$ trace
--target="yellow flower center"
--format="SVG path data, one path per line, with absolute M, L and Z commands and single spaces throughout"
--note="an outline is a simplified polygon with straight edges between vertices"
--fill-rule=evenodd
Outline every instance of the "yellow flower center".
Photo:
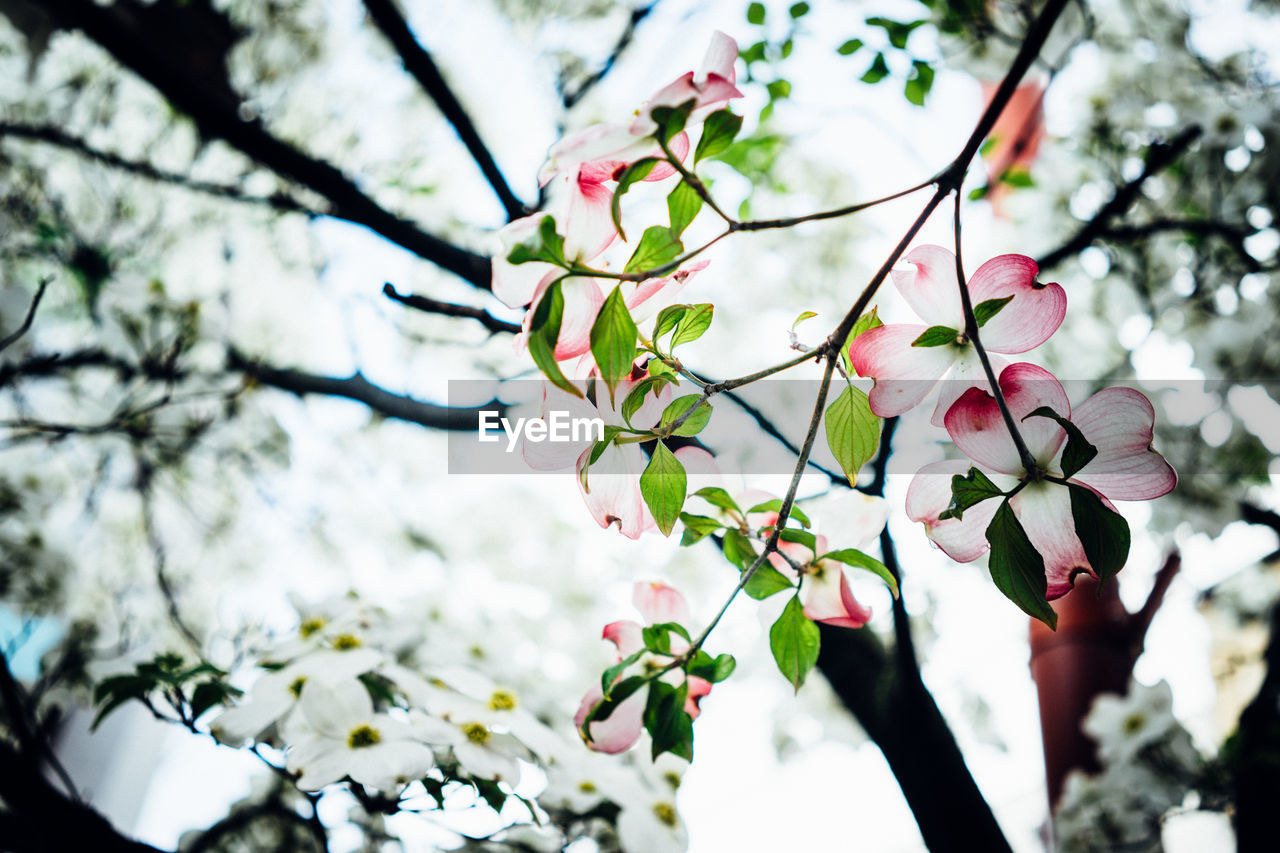
M 1125 718 L 1123 725 L 1123 729 L 1126 734 L 1134 734 L 1144 727 L 1146 720 L 1143 714 L 1136 712 Z
M 338 650 L 348 650 L 360 647 L 362 644 L 359 638 L 352 634 L 348 633 L 343 633 L 334 638 L 333 643 L 333 647 Z
M 662 775 L 663 780 L 674 790 L 678 789 L 682 780 L 680 775 L 673 771 L 668 771 Z
M 476 722 L 462 724 L 460 728 L 469 741 L 478 745 L 485 745 L 488 741 L 490 737 L 490 733 L 487 727 L 480 723 Z
M 588 780 L 584 780 L 578 784 L 578 789 L 581 793 L 590 794 L 594 793 L 598 790 L 596 785 L 592 782 Z
M 295 698 L 299 698 L 307 679 L 305 676 L 298 676 L 289 686 L 289 691 Z
M 503 689 L 499 689 L 494 691 L 488 702 L 489 709 L 493 711 L 511 711 L 515 709 L 517 705 L 517 697 L 513 693 Z
M 653 805 L 653 811 L 658 820 L 665 825 L 672 828 L 676 827 L 678 822 L 676 810 L 672 804 L 664 802 L 660 802 Z
M 348 746 L 353 749 L 364 748 L 372 746 L 380 742 L 381 738 L 379 731 L 368 725 L 364 724 L 351 730 L 348 737 Z
M 321 630 L 325 626 L 326 622 L 323 618 L 317 617 L 313 617 L 305 620 L 299 625 L 299 633 L 302 638 L 308 638 Z

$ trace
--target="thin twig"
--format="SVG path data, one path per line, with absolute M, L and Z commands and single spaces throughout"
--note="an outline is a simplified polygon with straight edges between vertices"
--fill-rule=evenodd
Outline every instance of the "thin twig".
M 462 317 L 476 320 L 493 333 L 520 333 L 521 327 L 517 324 L 501 320 L 481 308 L 445 302 L 414 294 L 400 294 L 391 283 L 384 283 L 382 292 L 387 297 L 406 306 L 425 312 L 454 317 Z
M 30 304 L 27 312 L 22 322 L 16 330 L 0 340 L 0 352 L 17 342 L 31 327 L 38 308 L 53 277 L 47 277 L 40 282 Z

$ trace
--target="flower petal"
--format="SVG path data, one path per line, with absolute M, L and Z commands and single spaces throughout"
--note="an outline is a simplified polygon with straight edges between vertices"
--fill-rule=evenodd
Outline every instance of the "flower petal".
M 712 684 L 704 679 L 691 675 L 687 680 L 689 688 L 684 708 L 691 718 L 696 720 L 700 713 L 700 702 L 702 698 L 710 693 L 712 689 Z
M 976 306 L 988 300 L 1014 297 L 982 327 L 981 340 L 988 350 L 1003 353 L 1021 353 L 1040 345 L 1058 329 L 1065 315 L 1067 299 L 1064 289 L 1056 283 L 1037 284 L 1038 266 L 1031 258 L 1021 255 L 1007 254 L 993 258 L 980 266 L 970 277 L 969 288 L 972 304 Z
M 653 526 L 654 522 L 640 492 L 639 479 L 646 465 L 644 456 L 638 445 L 632 444 L 624 447 L 610 446 L 587 472 L 587 486 L 583 489 L 583 477 L 578 478 L 579 487 L 589 510 L 602 528 L 616 524 L 623 535 L 636 540 L 643 532 Z
M 923 522 L 930 539 L 953 560 L 963 563 L 976 559 L 989 549 L 985 532 L 1000 504 L 999 500 L 989 499 L 965 510 L 962 519 L 949 518 L 941 521 L 938 517 L 950 505 L 952 494 L 952 476 L 966 474 L 970 466 L 968 460 L 947 460 L 923 466 L 914 476 L 906 496 L 906 513 L 914 521 Z
M 635 743 L 643 729 L 643 714 L 646 702 L 646 691 L 642 690 L 633 694 L 619 704 L 605 720 L 591 723 L 588 727 L 590 738 L 586 745 L 594 751 L 614 754 L 624 751 Z M 575 725 L 579 730 L 588 713 L 603 700 L 603 692 L 597 679 L 586 693 L 575 716 Z
M 939 394 L 931 420 L 932 425 L 941 428 L 945 426 L 945 415 L 964 392 L 971 388 L 977 388 L 986 391 L 989 387 L 989 383 L 976 350 L 971 346 L 966 346 L 960 351 L 959 355 L 939 384 Z M 993 372 L 998 377 L 1009 362 L 999 356 L 989 356 Z
M 946 249 L 935 245 L 922 245 L 914 249 L 903 259 L 915 268 L 891 271 L 895 286 L 917 315 L 929 325 L 941 325 L 960 330 L 965 326 L 956 274 L 956 260 L 954 254 Z
M 569 203 L 564 222 L 560 224 L 565 238 L 564 249 L 566 259 L 589 263 L 607 248 L 618 237 L 611 216 L 612 190 L 607 187 L 585 168 L 581 167 L 568 175 L 569 187 Z
M 620 659 L 627 657 L 643 648 L 642 631 L 642 625 L 630 620 L 619 620 L 605 626 L 602 633 L 603 638 L 614 643 Z
M 1155 411 L 1148 399 L 1138 391 L 1123 387 L 1113 387 L 1099 391 L 1076 408 L 1071 420 L 1098 450 L 1098 455 L 1073 477 L 1114 500 L 1146 500 L 1161 496 L 1172 490 L 1177 482 L 1176 472 L 1159 453 L 1151 449 Z
M 690 621 L 691 616 L 687 603 L 681 593 L 669 586 L 656 582 L 642 582 L 635 584 L 633 591 L 633 603 L 649 625 L 667 622 L 675 622 L 684 624 Z
M 718 30 L 713 32 L 711 40 L 697 74 L 697 79 L 700 83 L 712 75 L 717 75 L 732 84 L 736 82 L 736 74 L 735 67 L 739 54 L 737 43 L 729 36 Z
M 858 628 L 866 624 L 872 616 L 870 609 L 863 606 L 854 598 L 848 579 L 840 564 L 834 561 L 823 561 L 817 569 L 805 576 L 802 594 L 805 616 L 812 620 L 841 627 Z
M 958 356 L 959 350 L 952 346 L 916 347 L 910 346 L 927 327 L 895 324 L 874 328 L 860 335 L 850 347 L 850 362 L 860 376 L 875 378 L 876 383 L 869 396 L 872 412 L 881 417 L 896 416 L 908 411 L 924 399 Z
M 1051 419 L 1040 417 L 1022 419 L 1038 408 L 1048 406 L 1063 417 L 1070 417 L 1070 404 L 1060 383 L 1047 370 L 1028 363 L 1016 363 L 1002 370 L 999 381 L 1011 414 L 1029 450 L 1040 465 L 1048 466 L 1065 438 L 1065 432 Z M 976 388 L 969 388 L 950 409 L 944 419 L 947 431 L 959 449 L 979 464 L 1007 474 L 1022 475 L 1023 466 L 993 394 Z
M 1075 532 L 1069 488 L 1051 483 L 1041 482 L 1028 485 L 1010 500 L 1010 505 L 1032 544 L 1044 559 L 1048 587 L 1046 595 L 1047 601 L 1059 598 L 1071 590 L 1073 576 L 1081 570 L 1094 574 L 1080 541 Z

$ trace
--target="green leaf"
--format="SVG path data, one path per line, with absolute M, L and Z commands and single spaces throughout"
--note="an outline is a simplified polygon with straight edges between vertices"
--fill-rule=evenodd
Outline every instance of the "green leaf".
M 740 50 L 740 56 L 748 66 L 755 62 L 766 60 L 767 43 L 764 41 L 759 41 L 746 48 Z
M 847 373 L 854 373 L 849 358 L 849 350 L 855 340 L 864 333 L 870 330 L 884 325 L 878 316 L 878 309 L 874 307 L 859 317 L 850 331 L 845 343 L 841 350 L 841 354 Z
M 837 53 L 842 56 L 848 56 L 858 51 L 865 44 L 862 40 L 857 38 L 853 38 L 846 41 L 837 48 Z
M 651 683 L 643 719 L 645 728 L 649 731 L 652 741 L 652 758 L 656 760 L 663 753 L 670 752 L 691 762 L 693 755 L 693 743 L 692 720 L 684 708 L 688 693 L 687 681 L 678 687 L 656 680 Z
M 1034 182 L 1029 171 L 1019 167 L 1011 167 L 1001 174 L 999 179 L 1001 183 L 1011 187 L 1020 188 L 1026 188 L 1034 186 Z
M 636 675 L 624 679 L 616 684 L 612 685 L 608 697 L 603 699 L 586 714 L 580 727 L 580 732 L 585 736 L 589 736 L 589 723 L 606 720 L 619 705 L 646 684 L 649 680 L 642 676 Z
M 611 697 L 615 682 L 625 669 L 639 661 L 646 651 L 641 649 L 604 670 L 601 677 L 602 694 L 606 699 Z
M 625 423 L 631 427 L 631 419 L 644 404 L 646 396 L 652 391 L 656 395 L 666 383 L 665 379 L 650 376 L 643 379 L 634 386 L 623 401 L 621 413 Z M 610 438 L 606 433 L 606 439 Z
M 473 777 L 471 781 L 477 792 L 490 808 L 497 812 L 501 812 L 505 804 L 507 795 L 498 782 L 480 777 Z
M 951 518 L 962 519 L 964 511 L 987 499 L 1004 494 L 981 470 L 971 467 L 965 476 L 957 474 L 952 477 L 951 485 L 952 499 L 946 510 L 939 514 L 939 520 Z
M 986 300 L 980 303 L 974 307 L 974 312 L 975 318 L 979 327 L 983 326 L 996 315 L 1013 299 L 1013 294 L 1005 297 Z
M 667 429 L 688 411 L 694 409 L 693 413 L 678 427 L 670 434 L 678 436 L 690 437 L 698 434 L 707 425 L 712 413 L 712 405 L 699 394 L 692 394 L 677 398 L 668 405 L 662 414 L 659 429 Z
M 102 704 L 89 728 L 94 731 L 106 716 L 131 699 L 143 699 L 158 686 L 156 678 L 135 674 L 123 674 L 110 677 L 97 684 L 94 689 L 94 704 Z
M 703 335 L 712 323 L 714 312 L 714 306 L 710 303 L 700 303 L 688 306 L 689 310 L 681 317 L 671 340 L 671 347 L 673 351 L 678 345 L 694 341 Z
M 899 595 L 897 580 L 885 565 L 878 560 L 856 549 L 849 548 L 829 552 L 819 557 L 817 561 L 832 560 L 871 572 L 881 578 L 886 584 L 895 598 Z
M 934 347 L 957 343 L 960 333 L 954 328 L 938 325 L 927 328 L 910 345 L 914 347 Z
M 687 486 L 687 475 L 681 463 L 663 442 L 659 441 L 647 466 L 640 478 L 641 494 L 653 517 L 657 526 L 664 536 L 669 535 L 678 519 L 685 499 Z
M 779 498 L 776 498 L 757 504 L 747 510 L 747 515 L 758 513 L 774 512 L 776 513 L 781 511 L 783 501 Z M 789 514 L 789 519 L 793 519 L 799 521 L 803 527 L 808 528 L 811 524 L 810 520 L 804 512 L 798 507 L 793 504 Z
M 566 378 L 560 369 L 554 355 L 563 315 L 564 301 L 560 280 L 550 285 L 535 309 L 528 338 L 528 347 L 531 356 L 544 375 L 557 387 L 579 398 L 583 397 L 582 392 Z
M 865 20 L 868 25 L 884 29 L 892 46 L 899 49 L 905 49 L 910 35 L 915 29 L 928 22 L 924 19 L 911 22 L 901 22 L 883 17 L 870 17 Z
M 650 359 L 646 364 L 650 376 L 655 378 L 662 377 L 666 381 L 674 383 L 678 381 L 677 376 L 673 368 L 663 360 L 655 357 Z
M 642 627 L 642 642 L 645 648 L 653 652 L 661 654 L 671 654 L 671 647 L 670 634 L 675 633 L 682 637 L 687 641 L 692 641 L 688 631 L 682 626 L 674 622 L 666 622 Z
M 216 705 L 224 704 L 230 698 L 239 695 L 243 692 L 221 681 L 205 681 L 196 685 L 190 699 L 192 719 L 199 719 L 203 714 Z
M 525 242 L 517 245 L 508 254 L 507 261 L 515 265 L 531 262 L 547 262 L 563 267 L 567 267 L 563 246 L 565 240 L 556 231 L 555 218 L 549 215 L 541 219 L 537 231 Z
M 1059 415 L 1052 409 L 1043 405 L 1025 416 L 1023 420 L 1032 417 L 1045 417 L 1057 422 L 1067 434 L 1067 442 L 1062 455 L 1061 462 L 1064 477 L 1069 478 L 1088 464 L 1098 453 L 1097 448 L 1086 439 L 1077 426 L 1067 419 Z
M 867 395 L 859 389 L 849 384 L 827 409 L 824 418 L 825 433 L 829 448 L 850 482 L 855 482 L 860 468 L 875 455 L 879 442 L 881 422 L 871 411 Z
M 680 545 L 686 547 L 699 541 L 708 535 L 721 529 L 724 525 L 715 519 L 704 516 L 683 512 L 680 516 L 680 520 L 684 526 L 684 531 Z
M 1069 484 L 1073 519 L 1075 530 L 1090 564 L 1102 584 L 1120 570 L 1127 560 L 1130 547 L 1130 531 L 1126 520 L 1116 512 L 1108 508 L 1092 490 L 1075 484 Z
M 690 306 L 686 304 L 676 304 L 663 309 L 658 315 L 655 321 L 652 338 L 655 344 L 662 335 L 675 328 Z
M 696 99 L 692 98 L 677 106 L 658 106 L 653 108 L 650 113 L 651 118 L 659 126 L 654 136 L 663 142 L 668 143 L 674 137 L 684 130 L 687 121 L 696 103 Z
M 727 491 L 719 487 L 709 486 L 701 488 L 694 493 L 695 496 L 702 498 L 717 507 L 743 516 L 742 511 Z
M 731 654 L 721 654 L 713 659 L 705 652 L 700 649 L 686 670 L 687 674 L 694 677 L 702 678 L 712 683 L 718 683 L 727 679 L 736 668 L 736 661 Z
M 759 2 L 751 2 L 746 9 L 746 16 L 748 23 L 755 25 L 761 25 L 765 22 L 766 12 L 765 6 Z
M 979 156 L 986 157 L 991 154 L 999 143 L 999 136 L 992 134 L 985 140 L 979 150 Z
M 789 11 L 790 18 L 796 19 L 801 18 L 810 12 L 810 4 L 806 2 L 797 2 L 790 6 Z
M 624 271 L 629 273 L 661 267 L 677 258 L 683 252 L 683 245 L 677 236 L 667 226 L 650 226 L 644 233 L 635 251 L 625 266 Z
M 698 214 L 703 204 L 703 200 L 693 188 L 686 181 L 681 181 L 673 191 L 667 196 L 667 204 L 671 234 L 678 238 Z
M 968 199 L 972 201 L 980 200 L 988 196 L 991 190 L 990 185 L 982 185 L 971 190 L 968 194 Z
M 769 635 L 771 651 L 779 669 L 797 691 L 817 661 L 820 639 L 819 628 L 803 614 L 803 608 L 797 595 L 791 599 L 771 628 Z
M 890 72 L 882 52 L 877 52 L 872 64 L 860 79 L 863 83 L 873 84 L 878 82 L 888 76 Z
M 792 88 L 791 83 L 785 79 L 777 79 L 770 82 L 766 85 L 767 92 L 772 100 L 784 99 L 790 96 Z
M 739 530 L 731 529 L 726 529 L 722 541 L 722 551 L 726 559 L 742 572 L 754 562 L 756 556 L 748 540 Z
M 912 64 L 913 72 L 904 85 L 904 95 L 908 101 L 918 106 L 922 106 L 933 84 L 934 78 L 934 71 L 930 64 L 916 59 Z
M 736 115 L 726 108 L 712 113 L 704 122 L 702 133 L 695 150 L 694 163 L 695 165 L 704 159 L 715 156 L 728 149 L 741 129 L 744 117 Z
M 808 319 L 818 316 L 819 315 L 815 312 L 807 310 L 800 313 L 793 322 L 790 330 L 794 331 L 798 325 Z
M 793 589 L 796 585 L 780 572 L 766 562 L 760 565 L 752 576 L 743 587 L 743 591 L 750 597 L 756 600 L 762 600 L 784 590 Z
M 621 288 L 617 285 L 605 300 L 590 331 L 590 349 L 602 377 L 609 390 L 611 402 L 614 390 L 620 381 L 631 375 L 638 331 L 625 303 Z
M 807 548 L 812 554 L 816 554 L 816 535 L 806 530 L 791 528 L 780 530 L 779 538 L 781 541 L 800 544 Z
M 1056 630 L 1057 616 L 1046 600 L 1047 583 L 1043 558 L 1032 544 L 1006 499 L 997 511 L 986 531 L 986 537 L 991 546 L 989 568 L 994 583 L 1001 592 L 1027 614 Z
M 603 453 L 614 441 L 617 435 L 622 431 L 620 427 L 610 425 L 606 425 L 604 429 L 604 437 L 594 443 L 590 454 L 588 458 L 587 467 L 595 464 Z
M 650 174 L 659 161 L 658 158 L 649 157 L 638 160 L 627 167 L 618 178 L 611 200 L 611 218 L 618 234 L 625 242 L 626 238 L 621 221 L 621 211 L 620 207 L 622 196 L 627 192 L 631 185 L 642 180 Z

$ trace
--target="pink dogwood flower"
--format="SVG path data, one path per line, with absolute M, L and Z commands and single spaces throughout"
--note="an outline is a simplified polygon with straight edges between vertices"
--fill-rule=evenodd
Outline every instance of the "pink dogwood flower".
M 622 752 L 635 743 L 643 729 L 643 715 L 646 703 L 646 693 L 642 689 L 622 701 L 606 719 L 589 723 L 587 744 L 592 750 L 609 753 Z M 633 603 L 648 625 L 672 622 L 685 625 L 692 619 L 686 600 L 678 591 L 662 583 L 640 582 L 634 586 Z M 605 626 L 602 636 L 616 645 L 618 662 L 643 650 L 642 630 L 644 626 L 631 620 L 621 620 Z M 667 682 L 677 686 L 687 678 L 688 695 L 683 709 L 695 720 L 700 712 L 699 701 L 712 690 L 710 682 L 694 676 L 687 676 L 679 670 L 672 670 L 660 677 Z M 575 716 L 575 724 L 580 730 L 587 716 L 604 698 L 602 687 L 597 680 L 586 693 Z M 635 665 L 639 670 L 660 668 L 670 660 L 646 653 Z M 670 634 L 672 655 L 680 655 L 688 650 L 688 644 L 680 635 Z
M 932 423 L 942 427 L 945 414 L 966 389 L 986 383 L 975 348 L 964 334 L 965 322 L 957 281 L 955 255 L 940 246 L 926 245 L 915 248 L 904 259 L 916 269 L 892 271 L 895 286 L 911 307 L 928 325 L 888 324 L 864 332 L 850 345 L 850 361 L 858 374 L 877 380 L 869 396 L 872 410 L 880 417 L 898 416 L 916 406 L 944 378 Z M 981 340 L 988 351 L 1009 354 L 1025 352 L 1046 341 L 1062 322 L 1066 308 L 1066 293 L 1057 283 L 1039 283 L 1037 263 L 1025 256 L 1007 253 L 985 262 L 972 274 L 967 285 L 976 314 L 983 315 L 979 305 L 996 306 L 998 300 L 1009 300 L 982 324 Z M 942 330 L 955 332 L 949 339 Z
M 994 496 L 964 510 L 962 518 L 940 518 L 951 502 L 951 476 L 964 474 L 973 464 L 1005 493 L 1022 484 L 1008 502 L 1029 540 L 1044 559 L 1048 584 L 1046 598 L 1052 600 L 1069 592 L 1076 572 L 1096 574 L 1076 533 L 1069 490 L 1062 481 L 1067 432 L 1054 419 L 1030 414 L 1045 406 L 1074 424 L 1098 453 L 1065 482 L 1089 488 L 1112 510 L 1111 500 L 1149 500 L 1166 494 L 1177 484 L 1176 472 L 1151 445 L 1155 412 L 1146 397 L 1131 388 L 1115 387 L 1099 391 L 1073 409 L 1061 384 L 1046 369 L 1021 362 L 1004 368 L 998 381 L 1037 470 L 1026 471 L 992 394 L 977 388 L 968 389 L 946 414 L 945 426 L 956 446 L 972 460 L 947 460 L 922 467 L 907 490 L 906 511 L 913 520 L 923 522 L 932 541 L 957 562 L 971 562 L 989 549 L 985 531 L 1004 498 Z

